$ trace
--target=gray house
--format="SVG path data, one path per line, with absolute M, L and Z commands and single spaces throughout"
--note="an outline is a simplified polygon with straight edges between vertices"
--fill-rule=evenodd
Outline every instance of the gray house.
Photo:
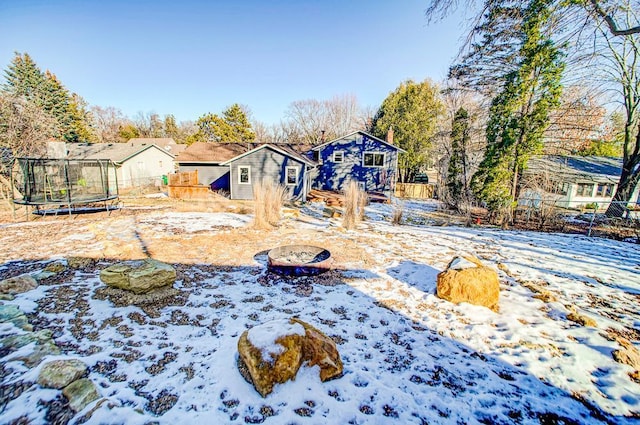
M 310 189 L 310 169 L 316 165 L 313 161 L 286 145 L 262 144 L 256 148 L 235 157 L 221 164 L 229 166 L 229 175 L 231 199 L 253 199 L 253 186 L 263 178 L 283 185 L 287 188 L 289 199 L 298 199 L 305 200 Z
M 394 191 L 397 178 L 398 160 L 398 154 L 405 151 L 387 141 L 378 138 L 362 131 L 357 131 L 312 148 L 314 160 L 319 164 L 313 175 L 313 187 L 318 189 L 340 191 L 344 190 L 348 182 L 354 180 L 358 182 L 363 190 L 370 192 L 375 191 L 388 193 Z

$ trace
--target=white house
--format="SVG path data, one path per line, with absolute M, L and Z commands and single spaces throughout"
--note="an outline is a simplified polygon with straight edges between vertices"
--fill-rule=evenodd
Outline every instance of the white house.
M 622 168 L 622 160 L 618 158 L 599 157 L 563 156 L 546 155 L 532 157 L 529 161 L 527 170 L 523 173 L 523 187 L 520 198 L 519 203 L 526 205 L 535 204 L 541 200 L 553 201 L 557 207 L 569 208 L 583 208 L 588 205 L 593 208 L 597 203 L 598 209 L 606 209 L 616 191 Z M 636 189 L 631 199 L 633 203 L 638 203 L 640 187 Z
M 126 188 L 149 185 L 160 182 L 163 176 L 175 171 L 174 162 L 174 155 L 167 150 L 154 144 L 140 143 L 128 143 L 104 143 L 82 144 L 66 144 L 67 154 L 68 159 L 110 159 L 116 166 L 116 171 L 119 188 Z

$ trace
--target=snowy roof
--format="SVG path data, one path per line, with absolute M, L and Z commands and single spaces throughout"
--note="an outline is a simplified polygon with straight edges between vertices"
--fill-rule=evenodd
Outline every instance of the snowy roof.
M 543 172 L 549 172 L 561 177 L 565 180 L 572 181 L 606 181 L 617 182 L 620 176 L 622 167 L 622 159 L 618 158 L 601 157 L 593 156 L 565 156 L 548 155 L 532 157 L 529 161 L 527 173 L 535 174 Z
M 90 144 L 80 143 L 67 143 L 67 155 L 69 159 L 109 159 L 118 164 L 122 163 L 134 156 L 148 149 L 156 149 L 164 153 L 173 159 L 174 155 L 167 151 L 153 144 L 147 145 L 127 143 L 94 143 Z

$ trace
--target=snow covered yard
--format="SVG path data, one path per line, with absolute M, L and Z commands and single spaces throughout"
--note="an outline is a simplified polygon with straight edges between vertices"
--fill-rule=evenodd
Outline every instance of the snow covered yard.
M 95 402 L 71 420 L 77 422 L 95 407 L 87 423 L 268 423 L 277 424 L 356 423 L 635 423 L 640 415 L 640 385 L 628 375 L 635 370 L 612 359 L 622 337 L 640 346 L 640 247 L 633 244 L 580 236 L 474 228 L 430 226 L 424 212 L 433 204 L 405 203 L 405 226 L 390 225 L 391 206 L 374 204 L 367 209 L 369 220 L 354 231 L 344 232 L 337 221 L 325 220 L 313 205 L 298 219 L 288 219 L 279 229 L 264 233 L 247 228 L 248 216 L 225 213 L 147 212 L 131 215 L 117 213 L 100 221 L 87 217 L 0 226 L 0 279 L 41 269 L 70 255 L 100 259 L 86 270 L 66 269 L 34 289 L 6 302 L 26 312 L 35 329 L 49 328 L 63 353 L 53 358 L 79 358 L 91 367 L 89 376 L 107 402 Z M 280 385 L 264 400 L 241 376 L 236 367 L 237 342 L 241 332 L 260 322 L 298 316 L 335 339 L 346 369 L 341 378 L 321 384 L 316 370 L 303 368 L 296 381 Z M 99 271 L 118 260 L 148 256 L 173 264 L 179 274 L 175 286 L 187 300 L 182 304 L 142 310 L 136 306 L 118 307 L 93 295 L 100 286 Z M 59 392 L 35 385 L 40 366 L 30 369 L 15 359 L 21 353 L 1 352 L 0 423 L 43 423 L 72 418 Z M 435 297 L 436 276 L 455 254 L 469 251 L 499 270 L 502 285 L 499 313 L 466 304 L 455 305 Z M 266 272 L 266 249 L 290 243 L 311 243 L 331 250 L 337 269 L 318 277 L 284 278 Z M 572 312 L 596 321 L 596 326 L 587 327 L 568 319 Z M 0 338 L 25 332 L 5 322 L 0 325 Z

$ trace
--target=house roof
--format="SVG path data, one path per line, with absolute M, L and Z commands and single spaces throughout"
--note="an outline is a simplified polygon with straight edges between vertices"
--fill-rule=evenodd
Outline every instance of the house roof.
M 187 146 L 183 144 L 177 144 L 173 138 L 131 138 L 127 143 L 134 145 L 149 145 L 154 144 L 159 147 L 164 149 L 169 152 L 175 155 L 185 150 Z
M 313 166 L 317 165 L 315 162 L 303 155 L 296 151 L 290 146 L 283 144 L 263 144 L 253 149 L 243 153 L 221 164 L 222 165 L 227 165 L 248 155 L 258 151 L 262 149 L 268 148 L 280 153 L 281 154 L 297 160 L 308 165 Z
M 237 143 L 217 143 L 195 142 L 177 155 L 176 162 L 181 163 L 189 163 L 193 162 L 198 163 L 220 164 L 246 152 L 250 149 L 246 145 Z
M 156 149 L 173 158 L 173 154 L 153 144 L 138 145 L 129 143 L 95 143 L 91 144 L 79 143 L 67 143 L 67 157 L 71 159 L 109 159 L 115 163 L 120 164 L 132 157 L 148 149 Z
M 356 131 L 340 137 L 327 142 L 317 146 L 313 147 L 312 150 L 318 150 L 324 147 L 337 141 L 345 139 L 350 137 L 356 134 L 360 134 L 367 137 L 377 141 L 397 150 L 400 152 L 406 152 L 405 150 L 384 140 L 374 136 L 366 132 L 362 131 Z
M 528 167 L 529 173 L 544 172 L 550 172 L 573 181 L 609 181 L 614 183 L 618 181 L 622 170 L 622 159 L 618 158 L 614 158 L 591 156 L 582 157 L 580 156 L 566 156 L 547 155 L 533 157 L 529 160 Z

